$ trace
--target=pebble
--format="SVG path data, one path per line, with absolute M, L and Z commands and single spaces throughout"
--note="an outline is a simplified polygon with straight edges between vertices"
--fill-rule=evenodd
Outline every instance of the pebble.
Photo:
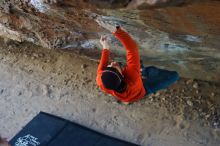
M 4 23 L 5 24 L 9 22 L 9 18 L 7 17 L 2 17 L 1 19 L 2 23 Z
M 4 93 L 4 89 L 1 89 L 0 92 L 0 94 L 3 94 Z
M 96 112 L 96 108 L 92 108 L 92 112 Z
M 81 67 L 81 69 L 84 69 L 88 66 L 86 64 L 82 64 Z
M 40 56 L 36 53 L 33 53 L 33 56 L 37 58 Z
M 197 89 L 198 87 L 198 83 L 194 83 L 193 86 L 193 88 Z
M 213 93 L 212 91 L 211 96 L 214 97 L 215 95 L 214 91 Z
M 71 79 L 64 79 L 63 81 L 66 86 L 70 80 Z
M 204 111 L 203 113 L 201 109 L 200 117 L 201 115 L 202 117 L 206 115 L 206 113 Z
M 7 38 L 4 38 L 4 42 L 5 44 L 9 44 L 11 40 Z
M 208 114 L 205 116 L 206 120 L 210 117 L 210 114 Z
M 187 99 L 187 103 L 189 106 L 193 106 L 193 105 L 192 101 L 188 100 Z
M 213 106 L 213 104 L 209 101 L 206 102 L 209 108 Z
M 191 79 L 189 80 L 187 80 L 186 83 L 187 85 L 193 82 L 193 80 Z
M 13 49 L 13 47 L 14 46 L 10 45 L 8 47 L 9 51 L 11 49 Z
M 153 101 L 153 94 L 150 94 L 149 97 L 150 100 Z
M 153 95 L 156 97 L 160 96 L 160 93 L 158 91 L 157 93 Z
M 22 94 L 21 90 L 18 94 L 18 96 L 21 96 Z
M 50 96 L 52 92 L 51 86 L 49 85 L 42 85 L 43 95 L 45 95 L 49 97 L 50 97 Z
M 216 128 L 219 124 L 218 122 L 214 122 L 213 124 Z
M 79 88 L 78 84 L 75 83 L 74 86 L 75 88 Z
M 46 56 L 45 55 L 44 53 L 41 53 L 37 56 L 42 57 Z
M 79 75 L 77 74 L 76 73 L 74 78 L 75 80 L 79 78 Z

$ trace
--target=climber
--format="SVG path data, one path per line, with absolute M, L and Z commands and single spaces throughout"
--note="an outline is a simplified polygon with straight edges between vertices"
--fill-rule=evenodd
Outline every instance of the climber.
M 159 90 L 167 87 L 176 81 L 179 77 L 176 71 L 168 71 L 156 68 L 152 66 L 144 68 L 141 63 L 138 51 L 138 47 L 134 40 L 129 35 L 121 26 L 113 26 L 109 24 L 102 24 L 105 22 L 97 21 L 101 26 L 105 26 L 108 30 L 112 32 L 115 37 L 122 43 L 126 50 L 126 56 L 127 64 L 123 69 L 117 62 L 113 62 L 109 64 L 110 47 L 109 46 L 109 38 L 106 36 L 101 36 L 100 42 L 103 47 L 103 49 L 100 62 L 98 66 L 97 73 L 96 81 L 98 86 L 104 91 L 114 96 L 119 100 L 126 104 L 139 100 L 148 94 L 154 93 Z M 141 70 L 142 68 L 142 73 L 144 76 L 142 80 Z

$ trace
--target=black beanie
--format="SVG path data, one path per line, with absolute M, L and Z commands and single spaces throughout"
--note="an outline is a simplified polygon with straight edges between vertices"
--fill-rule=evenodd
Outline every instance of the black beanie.
M 112 90 L 117 90 L 120 86 L 123 81 L 123 77 L 122 76 L 117 69 L 116 69 L 112 67 L 107 67 L 102 73 L 101 80 L 102 78 L 102 82 L 105 88 Z

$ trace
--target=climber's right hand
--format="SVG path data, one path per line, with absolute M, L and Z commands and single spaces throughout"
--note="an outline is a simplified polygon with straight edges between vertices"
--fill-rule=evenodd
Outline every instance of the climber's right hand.
M 108 36 L 104 35 L 102 35 L 100 39 L 100 42 L 104 50 L 105 49 L 109 49 L 110 48 L 109 45 L 110 38 Z

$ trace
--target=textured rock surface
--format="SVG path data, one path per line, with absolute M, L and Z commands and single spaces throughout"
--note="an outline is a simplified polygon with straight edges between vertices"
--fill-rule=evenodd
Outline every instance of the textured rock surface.
M 112 49 L 115 54 L 119 54 L 117 60 L 124 61 L 120 56 L 125 54 L 122 47 L 118 41 L 105 29 L 105 26 L 99 26 L 96 21 L 97 19 L 111 24 L 120 23 L 135 39 L 139 45 L 139 50 L 142 59 L 146 65 L 155 65 L 178 71 L 182 76 L 187 77 L 215 81 L 219 81 L 220 79 L 218 75 L 220 70 L 220 52 L 219 48 L 220 32 L 220 15 L 219 11 L 220 1 L 196 1 L 181 0 L 177 1 L 169 0 L 124 0 L 120 1 L 116 0 L 89 0 L 85 1 L 81 0 L 21 0 L 17 1 L 9 0 L 4 0 L 0 2 L 0 35 L 20 42 L 24 41 L 28 41 L 46 48 L 55 49 L 88 49 L 93 53 L 100 47 L 99 42 L 100 35 L 106 33 L 112 37 Z M 157 8 L 151 9 L 153 7 Z
M 145 146 L 219 146 L 220 140 L 220 95 L 219 84 L 203 81 L 182 78 L 174 85 L 165 90 L 150 95 L 135 103 L 128 105 L 121 104 L 115 98 L 104 93 L 97 87 L 95 79 L 96 74 L 97 62 L 92 61 L 73 53 L 68 53 L 58 50 L 51 50 L 36 46 L 31 43 L 16 43 L 13 41 L 7 41 L 4 43 L 3 39 L 0 39 L 0 105 L 0 135 L 10 139 L 26 125 L 38 112 L 43 111 L 57 115 L 108 135 Z

